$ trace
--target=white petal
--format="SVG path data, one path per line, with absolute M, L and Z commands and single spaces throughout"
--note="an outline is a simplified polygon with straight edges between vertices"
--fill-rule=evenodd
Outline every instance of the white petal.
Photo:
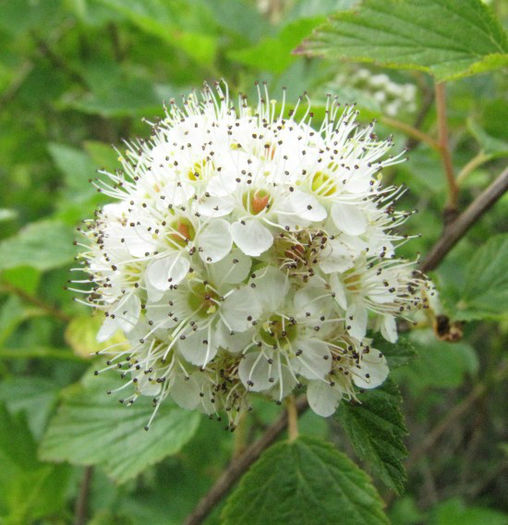
M 239 375 L 240 379 L 246 388 L 255 392 L 263 391 L 272 388 L 275 378 L 272 374 L 276 374 L 276 367 L 270 365 L 267 358 L 258 352 L 251 352 L 242 359 L 239 366 Z M 273 378 L 273 382 L 269 380 Z
M 340 230 L 351 235 L 359 235 L 365 232 L 367 227 L 367 219 L 363 211 L 357 205 L 342 203 L 334 203 L 331 210 L 331 214 L 336 227 Z
M 216 333 L 217 341 L 217 345 L 231 353 L 237 353 L 243 351 L 248 347 L 252 345 L 252 341 L 254 329 L 251 329 L 244 332 L 235 332 L 231 334 L 228 328 L 222 323 L 220 323 Z
M 280 369 L 278 380 L 278 384 L 272 387 L 270 394 L 271 397 L 276 400 L 281 401 L 290 394 L 297 384 L 296 380 L 293 373 L 292 374 L 287 365 L 282 365 Z M 278 367 L 275 363 L 273 366 L 278 370 Z
M 150 253 L 154 251 L 155 247 L 155 241 L 151 238 L 149 233 L 136 226 L 127 226 L 123 228 L 122 237 L 129 253 L 134 257 L 144 257 L 146 253 Z
M 321 257 L 319 264 L 322 271 L 328 274 L 337 272 L 342 273 L 351 268 L 354 264 L 354 257 L 346 245 L 336 238 L 332 240 L 329 240 Z
M 322 206 L 314 196 L 301 191 L 295 190 L 290 196 L 290 202 L 292 210 L 297 216 L 305 220 L 316 222 L 324 220 L 327 215 L 326 209 Z
M 308 386 L 306 393 L 310 408 L 318 415 L 325 417 L 331 416 L 336 410 L 342 396 L 339 389 L 331 387 L 328 383 L 321 381 L 311 381 Z
M 386 340 L 392 343 L 394 343 L 397 341 L 398 337 L 396 322 L 394 317 L 390 315 L 384 315 L 381 324 L 381 333 Z
M 176 375 L 170 388 L 170 393 L 172 398 L 179 406 L 188 410 L 192 410 L 196 408 L 200 401 L 200 389 L 195 377 L 191 376 L 187 379 L 182 375 Z
M 251 283 L 255 285 L 255 292 L 264 309 L 270 311 L 276 311 L 282 303 L 285 300 L 289 290 L 289 284 L 287 275 L 276 268 L 272 267 L 269 267 L 260 271 L 261 275 L 252 279 Z
M 230 294 L 223 303 L 221 307 L 225 321 L 230 328 L 234 331 L 243 332 L 252 326 L 252 321 L 257 319 L 261 313 L 261 305 L 257 299 L 256 295 L 250 287 L 243 287 Z
M 127 333 L 133 329 L 138 321 L 141 308 L 141 304 L 139 298 L 132 293 L 127 299 L 121 300 L 114 312 L 115 319 L 122 330 Z
M 334 297 L 339 306 L 345 310 L 347 309 L 347 301 L 346 290 L 343 284 L 340 280 L 336 274 L 332 274 L 329 281 L 333 294 L 334 292 Z
M 249 274 L 252 262 L 251 258 L 245 255 L 238 248 L 233 248 L 229 254 L 219 262 L 209 265 L 209 270 L 213 278 L 213 281 L 220 287 L 223 283 L 233 284 L 237 284 L 245 280 Z
M 346 323 L 349 327 L 348 330 L 349 334 L 357 339 L 361 340 L 365 336 L 367 328 L 367 321 L 368 317 L 367 313 L 367 309 L 358 302 L 352 302 L 348 307 L 346 313 Z
M 137 376 L 136 388 L 142 395 L 149 396 L 155 396 L 159 394 L 161 389 L 162 385 L 154 380 L 150 380 L 148 375 L 142 373 Z
M 246 221 L 238 221 L 232 224 L 231 231 L 235 244 L 247 255 L 256 257 L 260 255 L 270 248 L 273 243 L 273 237 L 270 231 L 257 220 L 248 220 Z
M 209 196 L 199 200 L 195 207 L 195 210 L 204 217 L 219 217 L 227 215 L 233 210 L 235 203 L 234 199 L 228 196 L 222 197 Z
M 385 357 L 377 350 L 372 348 L 368 354 L 363 354 L 360 368 L 353 376 L 353 380 L 356 386 L 367 389 L 375 388 L 383 383 L 388 376 L 389 370 Z
M 297 351 L 301 350 L 301 354 L 291 360 L 293 368 L 296 372 L 309 379 L 322 379 L 330 372 L 332 359 L 327 345 L 321 341 L 313 340 L 299 340 L 294 345 Z
M 180 283 L 187 274 L 190 267 L 190 261 L 180 252 L 174 252 L 162 258 L 153 260 L 148 266 L 146 272 L 146 276 L 151 285 L 155 288 L 161 291 L 165 291 L 169 289 L 171 285 Z
M 199 236 L 199 254 L 202 260 L 205 262 L 213 263 L 221 260 L 230 252 L 232 245 L 232 241 L 230 228 L 230 224 L 226 221 L 221 219 L 217 219 L 210 222 Z
M 216 355 L 217 351 L 216 341 L 212 332 L 208 333 L 208 330 L 198 330 L 185 336 L 185 339 L 180 339 L 178 342 L 178 347 L 181 353 L 188 362 L 198 366 L 204 366 Z
M 115 319 L 113 319 L 110 317 L 106 317 L 99 330 L 96 336 L 96 340 L 101 343 L 106 341 L 112 337 L 119 327 Z

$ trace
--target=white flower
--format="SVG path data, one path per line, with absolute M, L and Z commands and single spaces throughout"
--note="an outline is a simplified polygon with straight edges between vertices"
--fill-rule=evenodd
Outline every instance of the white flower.
M 181 108 L 172 102 L 162 121 L 153 124 L 150 140 L 134 140 L 120 156 L 124 171 L 106 175 L 111 179 L 96 183 L 101 191 L 117 200 L 103 207 L 82 231 L 87 241 L 83 258 L 90 278 L 75 282 L 92 284 L 86 303 L 106 313 L 97 339 L 105 341 L 120 329 L 128 339 L 128 348 L 113 346 L 101 353 L 110 356 L 106 369 L 119 368 L 134 392 L 123 400 L 131 404 L 140 394 L 153 397 L 156 411 L 167 396 L 185 408 L 212 414 L 225 411 L 233 427 L 242 411 L 248 408 L 250 392 L 262 393 L 279 403 L 296 388 L 306 388 L 311 409 L 324 417 L 333 413 L 342 397 L 354 397 L 356 388 L 374 388 L 383 382 L 388 373 L 387 363 L 366 337 L 370 329 L 393 343 L 397 338 L 396 317 L 425 305 L 426 295 L 419 292 L 426 280 L 413 271 L 411 264 L 394 257 L 397 244 L 406 240 L 394 230 L 410 214 L 394 212 L 394 205 L 401 192 L 395 187 L 382 188 L 378 174 L 383 167 L 399 162 L 401 157 L 385 157 L 391 142 L 374 139 L 373 126 L 359 127 L 352 107 L 339 112 L 339 106 L 329 99 L 323 124 L 316 131 L 306 115 L 301 121 L 288 116 L 260 89 L 258 107 L 250 108 L 242 97 L 237 107 L 231 102 L 225 85 L 186 97 Z

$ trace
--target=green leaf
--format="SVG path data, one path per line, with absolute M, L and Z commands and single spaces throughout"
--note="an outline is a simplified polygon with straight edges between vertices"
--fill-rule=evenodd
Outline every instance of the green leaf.
M 374 339 L 373 346 L 381 351 L 386 358 L 391 369 L 397 368 L 405 365 L 411 361 L 416 355 L 416 351 L 414 345 L 407 335 L 400 335 L 396 343 L 390 343 L 381 337 L 377 337 Z
M 4 208 L 0 208 L 0 222 L 11 220 L 16 218 L 18 214 L 17 214 L 16 210 L 8 209 Z
M 25 377 L 20 376 L 4 379 L 0 384 L 0 401 L 4 402 L 11 413 L 16 414 L 20 412 L 25 412 L 28 420 L 28 424 L 33 435 L 37 438 L 41 436 L 52 406 L 57 401 L 58 386 L 48 378 L 33 376 Z
M 106 170 L 113 172 L 120 168 L 118 154 L 111 145 L 96 141 L 85 141 L 84 144 L 85 149 L 90 156 L 96 168 Z
M 257 45 L 245 49 L 235 50 L 228 53 L 228 58 L 249 66 L 255 67 L 263 71 L 270 71 L 276 73 L 282 73 L 290 64 L 296 60 L 295 56 L 291 55 L 291 51 L 301 40 L 306 35 L 315 27 L 324 20 L 324 17 L 316 17 L 308 19 L 302 19 L 287 25 L 276 38 L 271 37 L 267 37 L 260 41 Z
M 49 143 L 48 148 L 51 156 L 57 167 L 64 175 L 65 189 L 63 196 L 64 200 L 71 200 L 75 202 L 81 202 L 95 196 L 97 192 L 90 182 L 91 179 L 96 177 L 96 168 L 90 158 L 86 154 L 79 150 L 69 146 L 53 143 Z
M 288 523 L 297 523 L 301 525 L 326 525 L 339 522 L 343 525 L 364 525 L 387 524 L 388 521 L 382 510 L 382 501 L 365 473 L 329 443 L 309 437 L 300 437 L 294 441 L 279 443 L 266 451 L 241 480 L 237 488 L 229 498 L 223 511 L 221 524 L 226 525 L 266 525 Z
M 178 452 L 185 443 L 193 436 L 199 424 L 200 417 L 198 413 L 193 413 L 177 407 L 167 399 L 161 406 L 148 433 L 144 429 L 153 411 L 151 399 L 141 396 L 132 407 L 121 406 L 117 400 L 106 395 L 106 390 L 121 386 L 125 382 L 112 374 L 97 377 L 88 373 L 80 384 L 74 385 L 64 392 L 62 403 L 53 419 L 50 423 L 41 445 L 40 454 L 43 459 L 54 461 L 67 461 L 73 464 L 88 465 L 100 464 L 111 477 L 119 482 L 124 482 L 169 455 Z
M 470 117 L 467 122 L 468 128 L 471 133 L 479 144 L 483 152 L 491 158 L 499 158 L 508 156 L 508 142 L 504 140 L 494 137 L 485 132 L 483 128 Z
M 174 0 L 170 3 L 159 0 L 100 0 L 107 6 L 117 10 L 143 31 L 154 36 L 171 45 L 182 50 L 200 64 L 207 65 L 213 62 L 216 53 L 217 45 L 217 40 L 215 36 L 208 34 L 215 24 L 204 4 L 200 2 L 191 2 L 179 0 Z
M 25 418 L 18 416 L 12 416 L 6 409 L 3 404 L 0 404 L 0 459 L 1 468 L 0 473 L 0 522 L 10 524 L 33 523 L 37 519 L 52 513 L 59 509 L 63 504 L 67 487 L 69 468 L 45 464 L 37 460 L 36 453 L 36 445 L 30 433 Z
M 508 273 L 506 263 L 508 259 L 508 233 L 491 237 L 475 254 L 467 264 L 465 275 L 465 283 L 462 289 L 461 297 L 457 305 L 457 319 L 468 320 L 478 319 L 499 318 L 506 315 L 508 308 Z
M 508 42 L 505 32 L 488 7 L 479 0 L 366 0 L 357 8 L 348 12 L 339 12 L 303 43 L 298 52 L 314 55 L 323 55 L 327 58 L 369 62 L 389 67 L 422 70 L 434 75 L 438 81 L 450 80 L 499 68 L 508 65 Z
M 394 490 L 399 494 L 403 492 L 406 480 L 406 475 L 403 462 L 407 456 L 407 451 L 403 439 L 407 432 L 401 408 L 402 404 L 402 397 L 396 384 L 388 379 L 383 385 L 375 389 L 359 394 L 360 403 L 343 403 L 340 407 L 336 416 L 347 434 L 356 453 L 365 463 L 373 474 L 377 475 L 386 486 Z
M 467 374 L 474 375 L 478 369 L 478 359 L 474 348 L 466 342 L 449 343 L 437 340 L 432 331 L 423 331 L 415 334 L 412 340 L 419 356 L 405 367 L 394 371 L 394 379 L 407 382 L 412 389 L 418 392 L 430 387 L 439 388 L 457 388 L 462 384 Z
M 497 511 L 489 508 L 475 507 L 466 507 L 464 503 L 458 498 L 454 498 L 441 503 L 433 510 L 431 520 L 428 522 L 432 525 L 455 525 L 459 523 L 462 525 L 508 525 L 508 514 Z
M 43 271 L 64 266 L 73 260 L 76 251 L 73 245 L 74 234 L 71 227 L 59 221 L 53 220 L 44 220 L 32 223 L 22 229 L 15 235 L 0 242 L 0 270 L 22 266 L 30 266 L 39 270 Z

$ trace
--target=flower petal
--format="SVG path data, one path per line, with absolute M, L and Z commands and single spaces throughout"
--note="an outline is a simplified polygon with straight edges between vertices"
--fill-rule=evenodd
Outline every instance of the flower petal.
M 264 391 L 271 388 L 276 379 L 276 367 L 270 365 L 266 356 L 258 352 L 251 352 L 242 359 L 239 366 L 239 375 L 240 379 L 247 389 L 256 392 Z
M 232 236 L 235 243 L 244 254 L 255 257 L 260 255 L 270 248 L 273 243 L 273 237 L 270 231 L 257 220 L 248 220 L 244 221 L 238 221 L 232 224 L 231 229 Z
M 389 370 L 385 357 L 378 350 L 371 348 L 368 354 L 363 354 L 361 363 L 359 368 L 353 376 L 353 380 L 356 386 L 360 388 L 371 389 L 376 387 L 382 384 L 388 376 Z
M 388 341 L 392 343 L 396 342 L 398 338 L 397 325 L 394 317 L 390 315 L 384 315 L 381 322 L 381 333 L 384 338 Z
M 349 304 L 346 313 L 346 317 L 347 329 L 350 335 L 360 340 L 365 336 L 367 328 L 367 322 L 368 318 L 367 309 L 357 301 Z
M 291 360 L 294 371 L 309 379 L 323 379 L 330 372 L 332 359 L 327 345 L 321 341 L 315 340 L 302 340 L 295 342 L 295 347 L 299 354 Z
M 327 215 L 326 209 L 318 201 L 314 196 L 298 190 L 294 190 L 290 196 L 290 204 L 293 212 L 299 217 L 305 220 L 316 222 L 324 220 Z
M 226 221 L 222 219 L 218 219 L 210 222 L 199 235 L 199 255 L 204 262 L 213 263 L 221 260 L 230 252 L 232 245 L 232 241 L 230 228 L 230 224 Z
M 323 381 L 310 381 L 306 393 L 310 408 L 318 415 L 324 417 L 329 417 L 335 412 L 342 397 L 340 390 L 331 386 L 327 383 Z
M 261 313 L 261 306 L 253 290 L 249 287 L 242 287 L 229 295 L 223 303 L 221 307 L 224 319 L 228 326 L 234 331 L 243 332 L 252 326 L 252 321 L 257 320 Z
M 191 363 L 198 366 L 204 366 L 214 358 L 217 352 L 217 347 L 215 338 L 212 333 L 207 330 L 198 330 L 196 331 L 184 336 L 186 338 L 178 340 L 178 347 L 181 353 L 186 360 Z
M 331 209 L 331 214 L 336 227 L 347 234 L 354 235 L 360 235 L 366 231 L 367 225 L 367 218 L 361 208 L 353 204 L 345 203 L 334 203 Z
M 214 282 L 220 287 L 223 283 L 234 284 L 238 284 L 246 279 L 250 270 L 252 262 L 251 258 L 247 256 L 237 248 L 233 248 L 229 254 L 219 262 L 209 265 L 209 270 Z
M 153 260 L 148 266 L 146 270 L 146 278 L 153 287 L 161 291 L 165 291 L 169 289 L 171 285 L 180 283 L 184 278 L 188 272 L 190 267 L 190 261 L 180 252 L 174 252 L 162 258 Z

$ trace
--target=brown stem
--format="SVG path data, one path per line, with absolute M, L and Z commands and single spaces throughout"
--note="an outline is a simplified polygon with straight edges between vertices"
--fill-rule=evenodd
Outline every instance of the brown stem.
M 417 141 L 421 141 L 426 143 L 435 150 L 440 151 L 440 145 L 435 139 L 418 129 L 406 123 L 390 117 L 383 116 L 380 120 L 383 123 L 391 127 L 398 129 L 417 140 Z
M 37 297 L 33 296 L 29 294 L 25 291 L 9 283 L 4 282 L 0 284 L 0 291 L 4 291 L 18 296 L 23 300 L 36 306 L 51 316 L 68 323 L 72 319 L 71 316 L 51 305 L 46 303 Z
M 80 490 L 78 497 L 76 501 L 74 517 L 74 525 L 85 525 L 87 516 L 88 499 L 91 481 L 93 473 L 93 466 L 89 466 L 85 468 L 82 480 Z
M 448 185 L 448 197 L 446 207 L 448 212 L 453 212 L 457 209 L 458 191 L 458 187 L 455 179 L 448 138 L 448 134 L 446 108 L 446 92 L 444 83 L 435 83 L 435 92 L 438 127 L 438 136 L 439 150 L 441 155 L 447 181 Z
M 425 272 L 435 269 L 442 260 L 459 240 L 461 239 L 468 230 L 508 189 L 508 167 L 470 204 L 468 208 L 451 223 L 445 230 L 442 236 L 433 247 L 425 259 L 421 266 L 421 270 Z
M 246 449 L 242 455 L 232 461 L 205 496 L 201 499 L 195 509 L 185 520 L 184 525 L 197 525 L 202 523 L 212 509 L 224 496 L 249 467 L 254 463 L 265 449 L 269 447 L 286 428 L 288 420 L 288 416 L 287 411 L 284 411 L 279 418 L 271 425 L 268 428 L 261 438 Z M 306 410 L 308 406 L 305 396 L 302 396 L 295 401 L 295 407 L 298 414 Z
M 288 428 L 289 441 L 295 440 L 298 436 L 299 432 L 298 427 L 298 415 L 295 403 L 295 399 L 293 395 L 289 395 L 287 399 Z

